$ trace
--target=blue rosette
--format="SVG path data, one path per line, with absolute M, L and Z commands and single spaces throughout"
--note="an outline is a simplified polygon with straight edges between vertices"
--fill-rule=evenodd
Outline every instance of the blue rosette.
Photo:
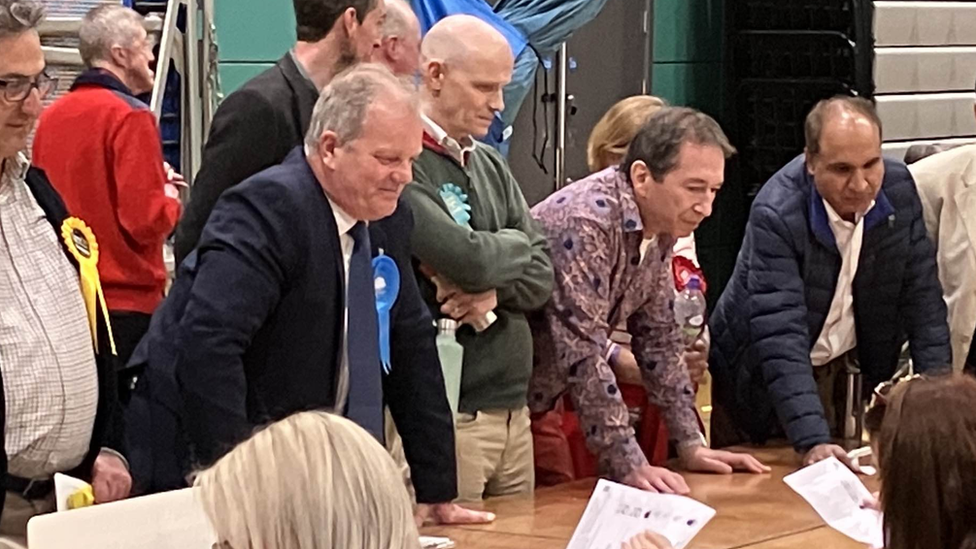
M 389 374 L 391 369 L 390 331 L 390 313 L 398 297 L 400 286 L 400 275 L 397 265 L 393 259 L 386 255 L 381 250 L 379 255 L 373 258 L 372 263 L 375 295 L 379 332 L 379 352 L 384 372 Z

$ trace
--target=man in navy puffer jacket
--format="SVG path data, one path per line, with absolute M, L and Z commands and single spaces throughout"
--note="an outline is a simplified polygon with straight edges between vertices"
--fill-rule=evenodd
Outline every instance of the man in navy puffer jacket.
M 894 374 L 903 343 L 908 339 L 916 372 L 946 371 L 951 361 L 946 307 L 938 278 L 934 248 L 928 240 L 915 184 L 904 163 L 881 157 L 881 123 L 872 104 L 861 98 L 839 97 L 819 102 L 806 120 L 806 150 L 767 181 L 754 202 L 732 279 L 719 301 L 710 322 L 713 341 L 710 356 L 716 401 L 740 431 L 757 443 L 783 432 L 807 464 L 834 456 L 849 464 L 844 449 L 831 443 L 841 424 L 844 371 L 860 367 L 866 392 Z

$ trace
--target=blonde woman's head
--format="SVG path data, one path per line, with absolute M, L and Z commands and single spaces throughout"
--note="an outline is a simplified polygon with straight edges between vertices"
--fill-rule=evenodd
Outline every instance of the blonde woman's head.
M 286 418 L 258 432 L 197 476 L 194 484 L 199 488 L 202 504 L 223 546 L 237 549 L 419 549 L 419 540 L 409 499 L 400 474 L 387 452 L 372 436 L 349 420 L 321 412 L 302 412 Z
M 666 105 L 665 101 L 657 97 L 646 95 L 638 95 L 623 99 L 610 108 L 595 126 L 590 135 L 587 146 L 588 165 L 591 171 L 596 172 L 620 163 L 624 157 L 632 140 L 650 116 Z

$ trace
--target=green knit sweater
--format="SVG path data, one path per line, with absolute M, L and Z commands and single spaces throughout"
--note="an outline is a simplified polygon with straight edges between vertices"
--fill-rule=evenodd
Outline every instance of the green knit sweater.
M 465 349 L 459 410 L 468 413 L 490 409 L 518 409 L 526 404 L 528 384 L 532 368 L 532 337 L 525 313 L 541 308 L 549 299 L 553 284 L 553 272 L 545 238 L 533 220 L 523 196 L 504 159 L 492 148 L 477 143 L 464 168 L 452 159 L 426 148 L 413 166 L 414 180 L 403 192 L 412 206 L 415 222 L 412 242 L 414 257 L 470 294 L 496 289 L 498 298 L 497 321 L 485 331 L 477 333 L 469 326 L 463 326 L 457 333 L 458 340 Z M 470 228 L 457 223 L 440 194 L 443 184 L 455 184 L 467 195 L 471 210 Z M 417 277 L 423 296 L 435 318 L 443 318 L 434 285 L 418 272 Z

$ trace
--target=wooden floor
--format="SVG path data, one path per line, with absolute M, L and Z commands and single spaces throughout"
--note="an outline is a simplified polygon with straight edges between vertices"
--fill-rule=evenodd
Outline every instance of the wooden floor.
M 686 474 L 685 478 L 691 488 L 691 497 L 716 509 L 717 514 L 688 547 L 692 549 L 864 549 L 862 545 L 827 527 L 810 506 L 783 482 L 783 477 L 799 468 L 798 458 L 789 448 L 750 450 L 758 458 L 773 469 L 771 473 L 763 475 L 736 474 L 727 476 L 695 474 Z M 591 479 L 537 490 L 533 497 L 510 497 L 488 500 L 481 507 L 496 513 L 497 519 L 492 525 L 425 528 L 423 534 L 451 537 L 460 549 L 565 549 L 586 505 L 595 482 Z M 861 477 L 870 490 L 876 490 L 875 478 Z

